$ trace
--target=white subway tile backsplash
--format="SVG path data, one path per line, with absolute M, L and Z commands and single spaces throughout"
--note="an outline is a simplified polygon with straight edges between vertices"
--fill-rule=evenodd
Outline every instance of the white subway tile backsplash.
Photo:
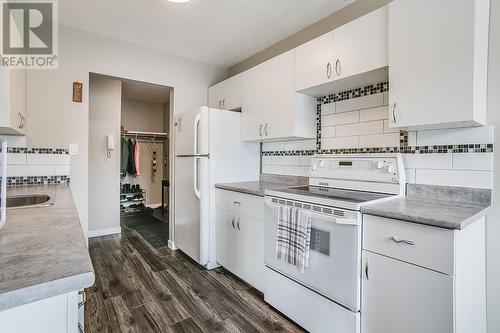
M 321 135 L 322 139 L 324 138 L 335 137 L 336 132 L 335 131 L 335 126 L 323 127 L 322 125 L 321 131 Z
M 51 164 L 55 165 L 58 164 L 69 165 L 70 163 L 70 155 L 66 154 L 27 154 L 27 164 L 43 164 L 47 165 Z
M 480 127 L 456 129 L 439 130 L 423 131 L 419 131 L 417 137 L 417 146 L 427 145 L 458 144 L 483 143 L 493 143 L 493 126 L 486 126 L 484 127 Z
M 416 146 L 417 144 L 417 132 L 413 131 L 412 132 L 408 132 L 408 146 Z
M 321 146 L 322 144 L 322 149 L 332 149 L 353 148 L 357 148 L 359 144 L 359 137 L 357 136 L 351 136 L 349 137 L 344 137 L 328 138 L 322 139 Z
M 55 165 L 54 168 L 54 175 L 57 176 L 66 175 L 70 175 L 70 165 Z
M 359 112 L 359 121 L 363 122 L 367 121 L 380 120 L 388 119 L 389 117 L 389 111 L 387 106 L 382 106 L 380 107 L 372 108 L 361 110 Z
M 316 140 L 314 139 L 308 139 L 310 140 L 305 140 L 289 141 L 285 142 L 285 151 L 306 150 L 315 150 L 316 148 Z
M 262 151 L 283 151 L 284 149 L 285 143 L 283 142 L 267 142 L 262 144 Z
M 262 173 L 267 174 L 273 174 L 284 175 L 285 173 L 285 167 L 283 166 L 267 165 L 263 165 L 262 168 Z
M 448 186 L 454 186 L 476 188 L 485 188 L 492 189 L 492 171 L 460 170 L 445 170 L 423 169 L 416 169 L 416 183 L 420 184 L 424 184 Z
M 7 156 L 7 165 L 22 165 L 27 163 L 27 154 L 23 153 L 8 153 Z
M 284 171 L 286 175 L 295 176 L 300 176 L 305 177 L 309 176 L 309 167 L 293 166 L 286 166 Z
M 365 135 L 359 136 L 359 148 L 384 147 L 399 147 L 400 143 L 400 136 L 399 132 L 397 133 L 382 134 L 370 135 Z
M 406 168 L 405 170 L 406 178 L 406 182 L 409 184 L 415 184 L 416 182 L 416 171 L 417 170 L 413 169 Z
M 262 156 L 261 161 L 262 161 L 262 165 L 263 164 L 271 165 L 272 163 L 272 156 Z
M 388 105 L 389 103 L 389 92 L 384 92 L 383 95 L 383 105 Z
M 452 169 L 452 154 L 404 154 L 403 157 L 404 164 L 406 168 L 423 169 Z
M 362 135 L 366 135 L 383 133 L 383 129 L 384 125 L 382 120 L 378 121 L 375 121 L 358 123 L 343 125 L 336 126 L 336 136 L 339 137 L 347 136 Z
M 300 156 L 284 156 L 283 163 L 284 161 L 284 165 L 289 166 L 296 166 L 300 165 Z
M 357 98 L 336 102 L 335 108 L 336 113 L 339 113 L 376 107 L 381 106 L 384 104 L 383 92 L 378 94 L 369 95 Z
M 311 164 L 312 160 L 312 156 L 300 156 L 300 166 L 305 166 L 309 167 Z
M 7 173 L 8 177 L 34 176 L 54 176 L 55 174 L 53 165 L 7 165 Z
M 396 127 L 391 128 L 389 125 L 390 125 L 390 123 L 388 119 L 384 120 L 384 133 L 400 133 L 400 129 Z
M 321 122 L 322 126 L 332 126 L 346 124 L 356 123 L 360 121 L 360 112 L 358 111 L 350 111 L 352 112 L 348 112 L 342 113 L 329 115 L 327 116 L 323 116 Z
M 272 165 L 285 165 L 285 156 L 281 155 L 277 155 L 279 156 L 272 156 Z
M 453 155 L 453 169 L 468 170 L 484 170 L 489 171 L 493 170 L 493 153 L 457 153 Z
M 328 114 L 333 114 L 336 112 L 335 103 L 330 103 L 321 105 L 321 116 L 330 115 Z

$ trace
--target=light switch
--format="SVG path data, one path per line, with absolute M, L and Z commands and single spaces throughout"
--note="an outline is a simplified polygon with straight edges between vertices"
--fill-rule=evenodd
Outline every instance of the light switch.
M 70 143 L 69 146 L 69 155 L 78 155 L 78 144 L 74 143 Z

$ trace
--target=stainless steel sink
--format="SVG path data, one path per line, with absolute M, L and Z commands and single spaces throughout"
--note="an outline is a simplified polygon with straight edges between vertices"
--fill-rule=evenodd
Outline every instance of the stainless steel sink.
M 6 201 L 7 205 L 7 209 L 27 208 L 38 207 L 45 207 L 50 206 L 54 204 L 55 194 L 34 194 L 32 195 L 25 195 L 7 196 Z

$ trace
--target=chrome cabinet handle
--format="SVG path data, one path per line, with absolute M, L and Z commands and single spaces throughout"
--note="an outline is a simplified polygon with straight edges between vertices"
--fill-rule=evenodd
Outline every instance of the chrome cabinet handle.
M 266 123 L 264 129 L 265 136 L 268 136 L 268 130 L 267 132 L 268 124 L 269 123 Z
M 225 99 L 223 99 L 222 102 L 222 108 L 225 109 Z
M 233 204 L 237 205 L 235 204 L 241 205 L 241 202 L 237 201 L 233 201 Z
M 392 112 L 392 116 L 394 124 L 395 123 L 397 123 L 396 114 L 396 108 L 397 104 L 396 101 L 393 105 Z
M 237 225 L 237 229 L 240 230 L 241 230 L 240 227 L 240 220 L 238 217 Z
M 221 100 L 219 100 L 218 105 L 219 109 L 221 109 Z
M 24 128 L 25 124 L 25 120 L 24 116 L 20 113 L 18 113 L 19 117 L 19 119 L 18 128 L 20 129 Z
M 82 295 L 82 301 L 78 303 L 78 309 L 80 309 L 86 302 L 86 295 L 84 291 L 78 291 L 78 295 Z
M 332 75 L 332 67 L 330 62 L 328 62 L 326 68 L 326 75 L 328 79 L 330 79 Z
M 369 280 L 369 272 L 368 259 L 365 263 L 365 275 L 367 280 Z
M 262 123 L 259 128 L 259 133 L 262 138 L 262 126 L 263 128 Z
M 235 228 L 235 219 L 234 216 L 231 222 L 233 228 Z
M 340 77 L 341 72 L 340 59 L 337 59 L 336 62 L 335 67 L 335 71 L 338 77 L 339 75 Z
M 416 245 L 415 244 L 415 242 L 413 240 L 401 239 L 397 237 L 393 236 L 391 236 L 390 239 L 391 240 L 396 243 L 399 244 L 404 244 L 412 246 Z

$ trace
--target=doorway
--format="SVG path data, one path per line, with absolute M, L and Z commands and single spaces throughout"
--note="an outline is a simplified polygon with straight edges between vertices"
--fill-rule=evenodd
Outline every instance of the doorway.
M 121 232 L 121 227 L 135 230 L 154 248 L 167 246 L 170 235 L 170 212 L 172 207 L 170 179 L 173 172 L 171 151 L 173 146 L 169 135 L 172 123 L 172 106 L 173 88 L 155 84 L 95 74 L 91 74 L 89 92 L 90 125 L 89 130 L 89 233 L 91 237 Z

